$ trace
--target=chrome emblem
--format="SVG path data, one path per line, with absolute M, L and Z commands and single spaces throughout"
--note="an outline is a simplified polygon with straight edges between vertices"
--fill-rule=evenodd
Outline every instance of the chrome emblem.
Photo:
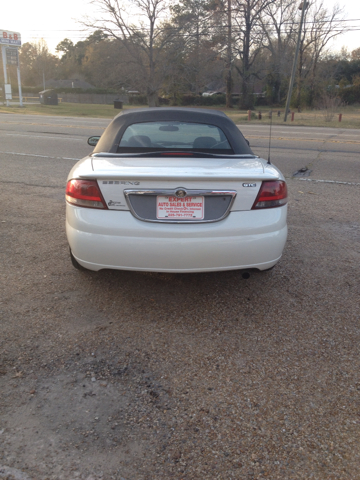
M 242 186 L 245 187 L 256 187 L 256 183 L 243 183 Z
M 176 191 L 175 195 L 178 197 L 183 198 L 181 197 L 186 197 L 186 192 L 187 191 L 183 190 L 180 189 Z
M 107 184 L 112 185 L 112 184 L 117 185 L 140 185 L 140 182 L 138 181 L 125 181 L 121 180 L 117 181 L 118 180 L 113 181 L 109 181 L 107 180 L 102 182 L 103 184 Z

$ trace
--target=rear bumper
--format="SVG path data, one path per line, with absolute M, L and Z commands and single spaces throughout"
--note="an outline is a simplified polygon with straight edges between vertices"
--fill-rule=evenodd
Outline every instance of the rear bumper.
M 81 208 L 67 204 L 66 232 L 70 247 L 75 258 L 85 268 L 97 271 L 105 268 L 125 270 L 183 273 L 256 268 L 262 270 L 270 268 L 277 263 L 281 256 L 287 237 L 286 206 L 267 210 L 231 212 L 229 216 L 222 221 L 206 224 L 164 224 L 144 222 L 135 218 L 129 211 L 109 211 Z

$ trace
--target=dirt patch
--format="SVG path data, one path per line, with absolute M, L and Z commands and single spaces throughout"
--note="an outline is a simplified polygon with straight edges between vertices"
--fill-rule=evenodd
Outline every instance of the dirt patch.
M 186 479 L 331 478 L 352 479 L 358 477 L 360 414 L 359 316 L 358 303 L 359 293 L 358 190 L 350 186 L 315 184 L 308 188 L 294 179 L 290 181 L 289 240 L 282 260 L 272 272 L 252 274 L 246 282 L 238 272 L 180 275 L 145 274 L 126 272 L 78 272 L 71 266 L 64 231 L 64 205 L 58 201 L 62 189 L 55 187 L 45 201 L 41 187 L 26 186 L 2 185 L 1 250 L 0 397 L 0 477 L 18 480 L 116 479 L 121 480 Z

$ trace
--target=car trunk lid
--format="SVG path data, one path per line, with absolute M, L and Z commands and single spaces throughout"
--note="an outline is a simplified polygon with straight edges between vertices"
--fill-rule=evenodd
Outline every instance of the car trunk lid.
M 93 173 L 89 174 L 84 173 L 84 177 L 96 179 L 109 209 L 120 210 L 131 210 L 134 216 L 142 220 L 151 221 L 177 221 L 206 222 L 222 220 L 231 210 L 250 210 L 259 191 L 262 181 L 280 178 L 278 171 L 263 160 L 254 156 L 220 156 L 204 158 L 182 157 L 145 157 L 106 155 L 102 156 L 98 155 L 92 158 Z M 183 210 L 189 210 L 192 215 L 188 218 L 181 218 Z M 161 211 L 164 204 L 166 212 Z M 169 209 L 173 211 L 168 217 Z

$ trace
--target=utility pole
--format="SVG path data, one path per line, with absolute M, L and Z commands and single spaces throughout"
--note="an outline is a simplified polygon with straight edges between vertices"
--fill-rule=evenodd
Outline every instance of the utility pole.
M 19 99 L 20 107 L 23 107 L 22 87 L 21 84 L 20 65 L 20 62 L 18 62 L 17 71 L 18 86 L 19 94 Z
M 295 76 L 297 61 L 300 45 L 302 26 L 305 14 L 305 12 L 309 5 L 309 2 L 303 1 L 300 5 L 298 9 L 301 10 L 301 16 L 298 34 L 296 49 L 290 81 L 285 110 L 284 122 L 286 122 L 290 103 L 292 94 L 293 87 Z
M 228 4 L 228 24 L 227 47 L 227 63 L 228 69 L 226 79 L 226 107 L 231 109 L 232 105 L 232 99 L 231 95 L 232 91 L 232 76 L 231 72 L 232 60 L 232 31 L 231 0 L 228 0 L 227 4 Z
M 5 88 L 4 94 L 4 98 L 6 102 L 6 103 L 7 108 L 10 104 L 8 96 L 7 88 L 8 88 L 7 69 L 6 53 L 6 49 L 5 45 L 2 45 L 2 56 L 4 75 L 4 90 Z

